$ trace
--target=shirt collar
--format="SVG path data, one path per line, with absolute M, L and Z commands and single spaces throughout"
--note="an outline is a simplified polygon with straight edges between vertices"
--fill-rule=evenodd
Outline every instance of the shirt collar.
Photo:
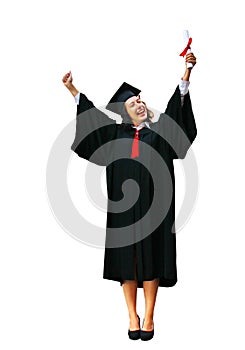
M 136 127 L 136 126 L 132 124 L 131 126 L 134 128 L 136 128 L 138 130 L 144 127 L 146 127 L 150 129 L 150 126 L 148 121 L 143 121 L 141 124 Z

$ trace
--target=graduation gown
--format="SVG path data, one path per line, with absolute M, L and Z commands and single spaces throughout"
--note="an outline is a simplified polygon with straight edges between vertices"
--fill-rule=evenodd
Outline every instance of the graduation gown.
M 80 100 L 77 109 L 75 138 L 71 148 L 79 156 L 100 166 L 106 166 L 107 193 L 108 197 L 103 278 L 120 282 L 121 286 L 124 280 L 138 279 L 138 287 L 143 287 L 143 281 L 159 278 L 159 287 L 170 287 L 175 285 L 177 281 L 175 220 L 175 182 L 173 160 L 179 158 L 184 158 L 197 133 L 189 92 L 185 95 L 183 107 L 181 104 L 181 98 L 178 85 L 167 105 L 165 113 L 161 113 L 157 121 L 149 124 L 151 129 L 144 127 L 139 132 L 139 157 L 131 159 L 131 152 L 135 129 L 129 124 L 118 124 L 95 106 L 84 94 L 80 93 Z M 176 126 L 180 126 L 187 138 L 183 138 Z M 168 120 L 176 122 L 172 123 Z

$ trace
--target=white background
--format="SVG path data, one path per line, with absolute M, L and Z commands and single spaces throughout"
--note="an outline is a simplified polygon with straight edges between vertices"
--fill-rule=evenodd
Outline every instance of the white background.
M 104 106 L 118 87 L 125 81 L 141 89 L 142 95 L 149 106 L 162 111 L 184 72 L 184 60 L 177 55 L 182 51 L 182 29 L 188 29 L 193 39 L 192 49 L 198 60 L 192 72 L 190 90 L 198 132 L 193 148 L 197 159 L 200 179 L 199 195 L 191 218 L 177 237 L 178 283 L 172 288 L 159 288 L 155 312 L 155 336 L 150 346 L 157 349 L 187 349 L 244 348 L 243 324 L 244 316 L 244 170 L 243 166 L 244 154 L 244 47 L 242 2 L 196 1 L 99 1 L 20 1 L 5 2 L 1 7 L 1 198 L 2 205 L 0 257 L 1 349 L 80 349 L 88 346 L 114 346 L 118 348 L 146 346 L 140 341 L 132 343 L 127 337 L 128 317 L 125 300 L 119 283 L 102 279 L 104 250 L 90 247 L 74 239 L 59 225 L 49 206 L 46 190 L 46 167 L 50 150 L 58 134 L 75 118 L 76 108 L 72 97 L 63 85 L 61 79 L 67 71 L 72 70 L 75 86 L 98 106 Z M 70 168 L 79 170 L 82 178 L 75 176 L 77 193 L 81 193 L 86 162 L 73 154 Z M 184 185 L 180 161 L 176 161 L 176 195 L 179 206 Z M 144 302 L 142 288 L 138 293 L 138 312 L 143 320 Z M 98 213 L 98 219 L 105 223 L 105 213 Z M 80 200 L 85 207 L 89 200 L 81 195 Z

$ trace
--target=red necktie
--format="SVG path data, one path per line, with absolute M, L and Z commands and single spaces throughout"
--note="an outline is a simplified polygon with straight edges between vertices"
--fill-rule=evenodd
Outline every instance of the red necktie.
M 134 158 L 139 156 L 139 147 L 138 142 L 139 144 L 138 140 L 139 142 L 139 130 L 136 129 L 133 141 L 132 148 L 131 158 Z

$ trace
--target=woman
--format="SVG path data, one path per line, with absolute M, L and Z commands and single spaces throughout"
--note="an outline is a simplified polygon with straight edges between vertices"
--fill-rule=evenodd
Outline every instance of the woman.
M 176 260 L 176 243 L 172 228 L 174 224 L 175 210 L 174 194 L 175 194 L 173 159 L 184 158 L 197 133 L 188 90 L 191 69 L 187 67 L 187 63 L 196 64 L 196 58 L 193 53 L 188 53 L 185 59 L 186 68 L 183 76 L 168 104 L 165 113 L 161 114 L 157 122 L 153 122 L 154 115 L 140 97 L 139 90 L 125 82 L 112 97 L 106 108 L 121 115 L 122 123 L 118 124 L 104 113 L 94 107 L 93 103 L 75 88 L 70 71 L 63 77 L 62 81 L 75 98 L 77 105 L 77 119 L 75 140 L 70 148 L 81 157 L 97 164 L 106 166 L 108 197 L 107 229 L 103 278 L 121 282 L 129 314 L 129 325 L 128 334 L 130 339 L 150 340 L 154 334 L 154 328 L 153 317 L 158 287 L 170 287 L 175 285 L 177 281 Z M 133 207 L 123 211 L 116 210 L 116 204 L 122 200 L 122 185 L 129 179 L 134 179 L 140 186 L 140 195 Z M 159 218 L 156 214 L 157 209 L 148 217 L 148 221 L 142 222 L 153 202 L 153 197 L 159 193 L 158 202 L 158 207 L 163 209 L 167 191 L 171 187 L 173 194 L 163 221 L 156 225 Z M 140 329 L 140 320 L 136 308 L 137 287 L 143 288 L 145 300 L 145 313 L 142 327 Z M 188 143 L 182 140 L 172 124 L 166 124 L 167 116 L 176 122 L 184 131 L 188 139 Z M 159 158 L 154 158 L 154 149 L 158 152 L 166 164 L 166 168 L 171 177 L 172 185 L 167 181 L 165 172 L 159 165 Z M 174 136 L 172 145 L 161 137 L 163 131 Z M 132 194 L 135 188 L 134 184 L 125 190 L 126 198 L 134 199 Z M 117 229 L 125 228 L 124 235 L 116 236 Z M 160 181 L 154 191 L 155 181 Z M 153 182 L 151 174 L 157 174 Z M 147 231 L 143 236 L 142 231 Z

